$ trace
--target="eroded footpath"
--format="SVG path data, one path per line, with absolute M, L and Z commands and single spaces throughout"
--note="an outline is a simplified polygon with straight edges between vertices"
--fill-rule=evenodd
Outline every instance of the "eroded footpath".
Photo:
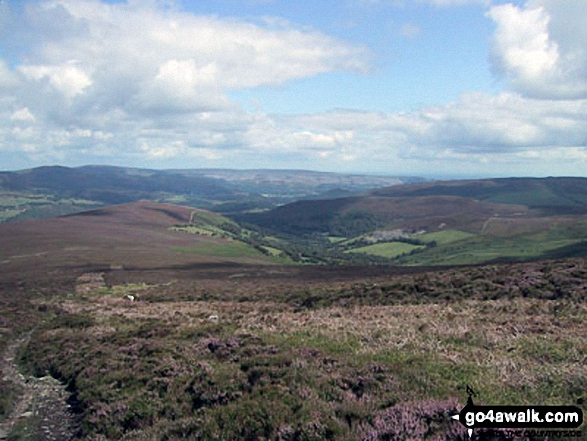
M 20 348 L 27 344 L 30 337 L 30 332 L 9 343 L 0 360 L 0 366 L 3 380 L 13 392 L 14 400 L 11 411 L 4 422 L 0 423 L 0 440 L 23 440 L 38 441 L 53 440 L 66 441 L 74 439 L 79 428 L 74 414 L 67 401 L 69 395 L 62 384 L 57 380 L 50 376 L 38 378 L 25 376 L 20 372 L 17 361 L 17 355 Z

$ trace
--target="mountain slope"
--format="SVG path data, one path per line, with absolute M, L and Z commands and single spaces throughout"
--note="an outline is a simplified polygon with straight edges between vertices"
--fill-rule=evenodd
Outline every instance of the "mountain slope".
M 194 213 L 206 214 L 208 212 L 187 207 L 146 201 L 117 205 L 58 218 L 0 224 L 0 266 L 4 274 L 48 273 L 76 267 L 101 268 L 158 268 L 183 266 L 197 263 L 220 262 L 270 264 L 276 261 L 247 244 L 226 238 L 188 234 L 172 230 L 174 226 L 188 223 Z
M 222 181 L 216 179 L 198 176 L 185 176 L 152 170 L 129 169 L 114 167 L 101 167 L 93 166 L 74 168 L 52 166 L 14 172 L 0 172 L 0 187 L 9 190 L 34 190 L 55 193 L 61 197 L 72 198 L 79 198 L 97 201 L 107 204 L 125 203 L 147 198 L 152 199 L 154 193 L 195 194 L 202 198 L 219 199 L 229 199 L 236 196 L 235 192 L 225 187 Z
M 237 219 L 292 234 L 317 232 L 338 235 L 361 234 L 377 228 L 399 228 L 411 230 L 420 229 L 433 230 L 443 223 L 446 228 L 455 228 L 478 233 L 487 220 L 494 217 L 524 219 L 554 215 L 587 214 L 587 178 L 509 178 L 500 179 L 453 181 L 410 184 L 373 190 L 362 196 L 314 201 L 301 201 L 279 207 L 266 213 L 241 216 Z
M 484 222 L 492 216 L 519 216 L 528 214 L 529 209 L 522 205 L 499 204 L 455 196 L 388 197 L 368 195 L 367 196 L 315 201 L 300 201 L 277 208 L 266 213 L 251 214 L 234 217 L 239 221 L 251 223 L 285 233 L 294 235 L 318 233 L 349 237 L 366 233 L 377 229 L 434 230 L 441 228 L 455 228 L 467 231 L 476 231 L 481 229 Z
M 375 196 L 392 197 L 451 196 L 461 196 L 494 203 L 519 204 L 525 205 L 531 208 L 538 208 L 548 214 L 574 214 L 587 213 L 587 178 L 559 177 L 550 177 L 548 178 L 513 178 L 435 182 L 422 183 L 405 186 L 397 186 L 375 190 L 370 193 Z

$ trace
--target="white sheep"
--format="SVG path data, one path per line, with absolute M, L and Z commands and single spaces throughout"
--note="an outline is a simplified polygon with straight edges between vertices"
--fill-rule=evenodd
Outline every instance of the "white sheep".
M 136 299 L 135 298 L 133 295 L 128 294 L 127 293 L 126 298 L 132 302 Z

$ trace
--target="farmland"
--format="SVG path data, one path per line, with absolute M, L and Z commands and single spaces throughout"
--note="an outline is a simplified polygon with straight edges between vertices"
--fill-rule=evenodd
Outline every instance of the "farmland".
M 357 253 L 364 253 L 387 258 L 394 258 L 414 251 L 415 250 L 419 250 L 424 248 L 423 246 L 413 245 L 400 242 L 386 242 L 388 243 L 383 243 L 365 246 L 352 249 L 350 252 Z

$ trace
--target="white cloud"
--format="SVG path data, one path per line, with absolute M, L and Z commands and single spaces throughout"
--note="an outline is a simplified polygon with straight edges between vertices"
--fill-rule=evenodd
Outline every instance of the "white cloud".
M 10 120 L 12 121 L 31 122 L 35 122 L 36 120 L 35 116 L 33 115 L 27 107 L 25 107 L 21 109 L 16 111 L 10 116 Z
M 166 74 L 173 74 L 174 67 L 189 67 L 192 76 L 188 80 L 206 87 L 212 80 L 219 88 L 243 88 L 277 84 L 293 79 L 339 69 L 352 69 L 362 71 L 368 68 L 368 52 L 365 48 L 353 46 L 318 32 L 302 31 L 289 27 L 267 29 L 247 22 L 187 14 L 175 10 L 163 11 L 142 4 L 104 4 L 94 0 L 53 0 L 41 4 L 45 10 L 64 9 L 72 18 L 73 38 L 50 45 L 41 55 L 56 64 L 73 58 L 80 60 L 91 71 L 103 71 L 107 74 L 146 79 Z M 79 23 L 85 24 L 85 31 L 79 31 Z M 45 35 L 50 40 L 52 35 Z
M 578 5 L 573 11 L 570 0 L 531 1 L 522 7 L 507 5 L 492 7 L 487 14 L 497 25 L 493 44 L 495 64 L 510 80 L 515 90 L 502 94 L 466 93 L 454 103 L 411 112 L 385 113 L 342 110 L 306 115 L 269 115 L 259 111 L 250 114 L 228 98 L 231 90 L 283 84 L 291 80 L 337 70 L 368 71 L 370 51 L 315 31 L 295 28 L 292 24 L 276 20 L 262 26 L 236 20 L 196 16 L 176 9 L 158 10 L 154 1 L 107 4 L 92 0 L 53 0 L 30 3 L 23 25 L 35 38 L 16 68 L 0 60 L 0 149 L 43 161 L 101 162 L 111 154 L 121 163 L 182 166 L 298 166 L 415 173 L 433 166 L 435 171 L 467 164 L 482 170 L 532 165 L 546 160 L 551 167 L 562 163 L 568 171 L 587 161 L 587 97 L 581 91 L 587 80 L 584 49 L 587 33 L 580 18 L 587 8 Z M 417 36 L 418 28 L 404 28 L 406 35 Z M 444 7 L 465 2 L 429 2 Z
M 113 133 L 130 124 L 145 125 L 156 118 L 171 125 L 179 113 L 209 112 L 223 110 L 229 115 L 229 108 L 234 107 L 226 95 L 229 90 L 279 85 L 291 80 L 338 70 L 364 72 L 370 69 L 370 50 L 312 30 L 298 29 L 287 23 L 275 23 L 264 26 L 240 20 L 194 15 L 175 8 L 159 9 L 156 1 L 138 1 L 110 4 L 94 0 L 47 0 L 26 4 L 23 15 L 13 19 L 20 23 L 13 39 L 28 39 L 27 53 L 12 71 L 4 61 L 0 61 L 0 90 L 10 88 L 20 107 L 27 107 L 39 118 L 46 119 L 59 126 L 88 125 L 95 129 Z
M 160 8 L 160 1 L 131 1 L 123 3 L 106 3 L 96 0 L 41 0 L 28 3 L 20 14 L 14 8 L 11 18 L 15 32 L 2 35 L 15 47 L 26 46 L 26 54 L 17 54 L 14 68 L 0 59 L 0 114 L 7 116 L 0 124 L 0 141 L 2 150 L 23 151 L 23 139 L 45 153 L 45 158 L 63 158 L 64 152 L 72 156 L 107 151 L 110 147 L 119 156 L 171 159 L 183 153 L 210 160 L 220 157 L 219 150 L 245 146 L 247 134 L 255 117 L 242 111 L 227 95 L 230 90 L 280 85 L 288 81 L 333 71 L 367 72 L 370 68 L 371 51 L 311 29 L 298 28 L 285 21 L 255 24 L 242 20 L 196 15 L 182 11 L 176 6 Z M 24 122 L 36 122 L 35 131 L 12 125 Z
M 199 69 L 193 59 L 185 60 L 170 59 L 160 66 L 156 75 L 145 82 L 143 87 L 136 97 L 135 103 L 141 108 L 159 111 L 173 110 L 190 111 L 203 111 L 222 108 L 228 106 L 228 100 L 223 93 L 218 90 L 217 82 L 218 69 L 213 61 Z
M 160 159 L 166 158 L 164 159 L 172 158 L 176 157 L 182 153 L 186 150 L 186 146 L 185 142 L 181 141 L 173 141 L 173 142 L 161 145 L 153 145 L 144 141 L 141 145 L 141 150 L 151 158 Z
M 73 98 L 77 95 L 82 94 L 87 87 L 91 85 L 93 81 L 87 73 L 82 69 L 76 66 L 77 61 L 68 61 L 60 65 L 37 65 L 19 66 L 19 70 L 27 78 L 35 80 L 38 82 L 47 79 L 50 85 L 62 93 L 69 99 Z
M 586 51 L 587 31 L 585 25 L 587 18 L 587 2 L 572 2 L 572 6 L 568 0 L 529 0 L 522 8 L 511 4 L 493 6 L 486 14 L 498 25 L 493 38 L 493 60 L 496 70 L 505 75 L 516 89 L 529 96 L 554 99 L 587 98 L 587 56 Z

